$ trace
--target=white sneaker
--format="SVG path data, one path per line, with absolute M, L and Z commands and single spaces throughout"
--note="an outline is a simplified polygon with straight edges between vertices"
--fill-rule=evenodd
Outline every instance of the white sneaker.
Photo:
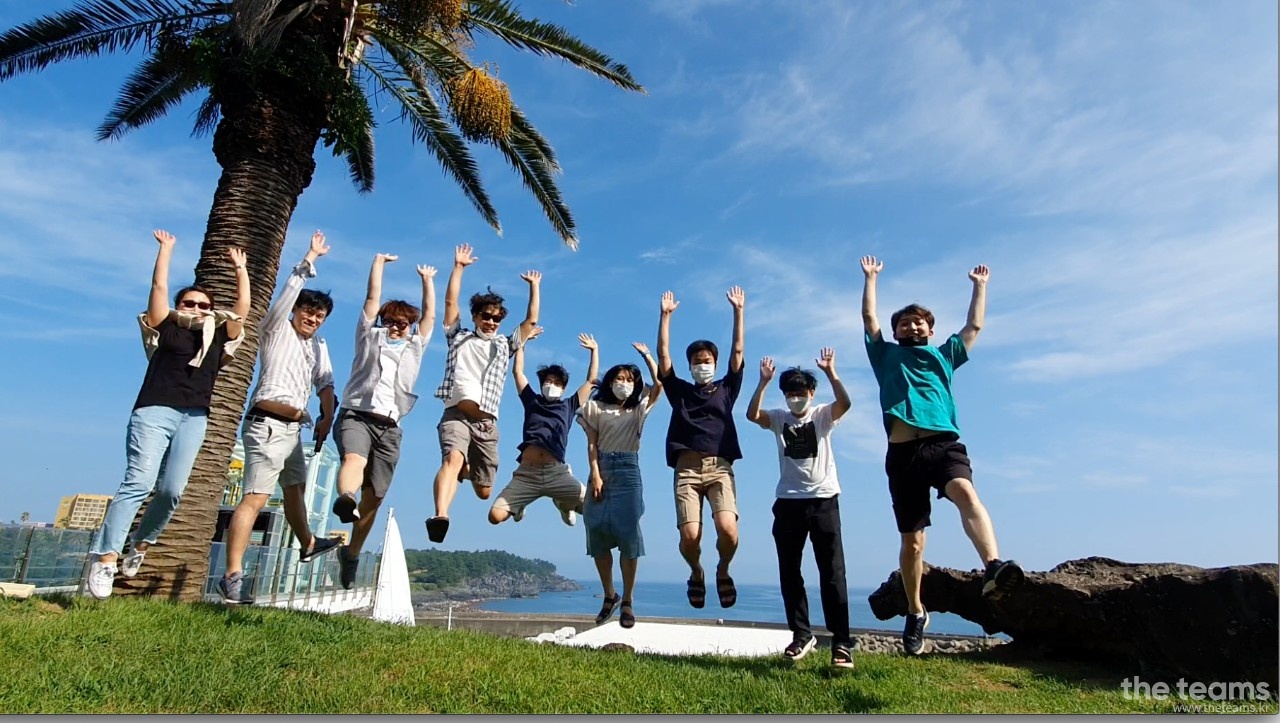
M 91 564 L 87 582 L 88 592 L 96 599 L 106 599 L 111 595 L 114 578 L 117 572 L 117 567 L 113 564 L 106 564 L 96 561 Z
M 562 508 L 561 513 L 562 521 L 569 526 L 575 526 L 577 515 L 573 509 L 563 510 Z
M 124 558 L 120 566 L 120 574 L 127 578 L 132 578 L 136 576 L 145 557 L 146 553 L 144 552 L 136 552 Z

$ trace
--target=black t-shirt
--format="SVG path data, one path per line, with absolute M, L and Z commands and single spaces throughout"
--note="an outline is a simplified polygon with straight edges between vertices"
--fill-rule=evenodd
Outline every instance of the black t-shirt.
M 553 401 L 534 391 L 533 384 L 527 384 L 519 396 L 525 410 L 523 426 L 523 440 L 518 448 L 521 452 L 529 446 L 538 446 L 547 451 L 562 464 L 565 460 L 565 454 L 571 423 L 580 405 L 577 393 L 573 390 L 566 390 L 564 395 L 558 400 Z
M 732 411 L 741 388 L 743 372 L 741 368 L 736 371 L 731 371 L 723 378 L 701 387 L 675 376 L 674 369 L 660 380 L 672 410 L 666 441 L 667 464 L 673 468 L 681 451 L 688 450 L 720 457 L 732 462 L 742 458 Z
M 158 347 L 151 356 L 142 385 L 133 409 L 157 405 L 178 408 L 209 408 L 213 389 L 228 336 L 225 325 L 217 326 L 209 348 L 200 366 L 192 368 L 189 364 L 199 351 L 202 339 L 202 330 L 184 329 L 167 317 L 155 328 L 159 333 Z

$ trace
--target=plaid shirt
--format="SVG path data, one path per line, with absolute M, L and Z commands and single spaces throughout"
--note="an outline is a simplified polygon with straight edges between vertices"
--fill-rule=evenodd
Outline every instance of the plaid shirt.
M 453 395 L 456 382 L 459 349 L 466 343 L 488 345 L 484 368 L 481 379 L 481 398 L 477 401 L 481 410 L 497 417 L 505 382 L 505 377 L 512 354 L 523 342 L 518 328 L 510 336 L 496 336 L 488 340 L 483 339 L 474 330 L 462 328 L 459 321 L 444 329 L 448 348 L 444 379 L 435 392 L 436 397 L 447 402 Z

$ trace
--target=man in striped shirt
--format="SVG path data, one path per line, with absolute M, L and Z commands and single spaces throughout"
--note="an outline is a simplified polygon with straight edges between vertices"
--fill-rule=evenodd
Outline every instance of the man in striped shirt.
M 339 540 L 316 538 L 310 531 L 304 493 L 307 474 L 301 434 L 302 425 L 312 423 L 307 408 L 313 386 L 321 400 L 321 419 L 314 424 L 314 439 L 317 445 L 326 440 L 334 419 L 335 401 L 332 367 L 324 340 L 314 335 L 332 310 L 333 302 L 327 293 L 302 289 L 306 279 L 316 276 L 314 262 L 330 250 L 322 233 L 316 231 L 304 260 L 294 267 L 276 301 L 261 320 L 259 332 L 260 373 L 241 431 L 244 453 L 243 498 L 237 506 L 226 533 L 227 568 L 217 588 L 226 602 L 233 604 L 249 602 L 242 597 L 242 559 L 255 522 L 278 482 L 283 488 L 285 517 L 301 545 L 300 562 L 307 562 L 337 547 Z
M 492 491 L 498 464 L 498 441 L 497 418 L 510 357 L 516 348 L 535 336 L 539 313 L 541 273 L 531 270 L 520 276 L 530 285 L 526 318 L 509 337 L 497 336 L 498 329 L 507 312 L 503 298 L 491 290 L 471 296 L 470 307 L 474 330 L 460 326 L 459 297 L 463 270 L 476 260 L 469 245 L 463 244 L 455 248 L 455 262 L 446 287 L 444 325 L 448 349 L 444 380 L 434 395 L 444 401 L 445 409 L 438 428 L 443 461 L 434 482 L 436 515 L 426 521 L 429 540 L 438 543 L 443 541 L 449 526 L 448 511 L 461 481 L 470 478 L 477 497 L 488 500 Z

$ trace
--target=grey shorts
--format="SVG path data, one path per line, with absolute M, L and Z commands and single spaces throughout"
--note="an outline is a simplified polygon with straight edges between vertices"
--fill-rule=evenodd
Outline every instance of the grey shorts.
M 243 493 L 248 494 L 273 494 L 277 483 L 282 487 L 305 484 L 307 473 L 302 443 L 300 422 L 285 422 L 251 413 L 245 416 L 241 433 L 244 455 Z
M 337 433 L 335 439 L 340 456 L 344 458 L 348 454 L 354 454 L 364 458 L 366 462 L 362 486 L 371 489 L 377 498 L 383 498 L 389 489 L 400 454 L 402 435 L 402 429 L 398 424 L 353 410 L 342 408 L 336 419 Z
M 525 507 L 541 497 L 550 497 L 558 509 L 582 512 L 585 493 L 585 486 L 574 478 L 568 465 L 563 462 L 543 465 L 531 465 L 522 463 L 516 469 L 509 484 L 497 496 L 491 508 L 508 511 L 517 522 L 523 517 Z
M 447 457 L 452 451 L 459 451 L 464 455 L 470 468 L 469 478 L 476 486 L 489 487 L 494 485 L 498 464 L 498 427 L 495 419 L 472 421 L 455 406 L 445 409 L 438 427 L 442 457 Z

